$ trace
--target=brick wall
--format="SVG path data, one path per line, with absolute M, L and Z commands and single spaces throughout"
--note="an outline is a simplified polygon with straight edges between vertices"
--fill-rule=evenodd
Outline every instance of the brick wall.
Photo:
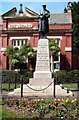
M 29 38 L 28 43 L 31 43 L 32 47 L 37 47 L 39 38 L 39 34 L 37 30 L 37 32 L 28 32 L 32 29 L 35 30 L 33 29 L 38 27 L 38 19 L 31 19 L 33 20 L 27 19 L 28 20 L 20 19 L 15 19 L 11 20 L 3 20 L 3 28 L 7 28 L 7 30 L 16 30 L 16 32 L 12 33 L 14 32 L 6 34 L 3 33 L 2 36 L 2 40 L 1 45 L 2 43 L 1 47 L 6 49 L 7 45 L 12 46 L 12 42 L 11 37 L 25 37 L 30 36 L 30 40 Z M 59 31 L 55 32 L 57 31 L 52 32 L 54 31 L 48 33 L 47 36 L 62 36 L 62 39 L 60 41 L 60 47 L 61 51 L 60 60 L 61 58 L 60 63 L 60 69 L 63 70 L 71 70 L 72 68 L 72 51 L 65 51 L 65 47 L 72 47 L 72 33 L 66 32 L 61 31 L 64 29 L 72 29 L 72 25 L 49 25 L 49 28 L 53 30 L 57 30 L 57 29 L 59 30 L 60 28 L 61 32 Z M 28 29 L 29 31 L 25 32 L 17 32 L 17 30 L 26 30 L 26 28 L 24 29 L 18 29 L 20 28 L 14 29 L 8 28 L 8 25 L 13 24 L 29 24 L 29 23 L 33 24 L 33 27 Z M 7 57 L 2 54 L 1 53 L 2 63 L 2 69 L 7 69 Z M 12 67 L 11 65 L 10 70 Z

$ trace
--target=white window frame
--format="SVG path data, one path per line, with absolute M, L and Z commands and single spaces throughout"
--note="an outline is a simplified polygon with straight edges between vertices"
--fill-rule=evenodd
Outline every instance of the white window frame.
M 16 47 L 20 49 L 22 45 L 21 44 L 21 40 L 23 40 L 23 44 L 26 43 L 26 39 L 28 44 L 28 40 L 30 40 L 30 36 L 26 36 L 28 37 L 10 37 L 10 40 L 14 41 L 15 39 L 16 41 L 16 46 L 13 45 L 13 47 Z M 18 47 L 18 39 L 20 41 L 20 45 Z
M 62 38 L 62 36 L 48 36 L 46 37 L 50 40 L 52 39 L 61 40 Z M 54 64 L 57 63 L 59 64 L 59 69 L 54 69 L 54 73 L 55 72 L 60 70 L 60 52 L 58 53 L 59 57 L 59 61 L 54 61 Z M 52 66 L 51 61 L 53 60 L 50 60 L 51 68 L 52 70 Z M 59 48 L 60 46 L 60 41 L 59 43 Z M 52 57 L 51 56 L 51 58 L 52 58 Z

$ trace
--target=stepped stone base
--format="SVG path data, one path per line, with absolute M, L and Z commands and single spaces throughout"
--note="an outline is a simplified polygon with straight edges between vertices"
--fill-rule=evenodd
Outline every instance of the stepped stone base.
M 28 96 L 53 96 L 53 92 L 54 88 L 53 89 L 54 83 L 54 79 L 40 79 L 42 78 L 36 79 L 37 78 L 34 79 L 33 77 L 31 80 L 30 78 L 29 84 L 23 85 L 23 95 Z M 14 95 L 21 95 L 21 88 L 18 88 L 14 90 Z
M 29 88 L 30 87 L 34 89 L 38 89 L 36 90 L 41 89 L 42 89 L 46 87 L 47 86 L 42 86 L 32 85 L 28 85 L 30 84 L 25 85 L 24 83 L 23 88 L 23 94 L 24 98 L 26 96 L 39 96 L 40 98 L 40 96 L 44 97 L 49 96 L 53 97 L 53 91 L 54 93 L 53 89 L 54 90 L 53 86 L 53 82 L 52 85 L 48 88 L 46 90 L 40 91 L 34 91 Z M 70 90 L 68 94 L 67 91 L 68 90 L 62 89 L 59 85 L 55 85 L 55 93 L 56 97 L 61 97 L 62 96 L 63 97 L 68 96 L 72 96 L 72 92 Z M 15 95 L 16 96 L 21 96 L 21 88 L 18 88 L 13 91 L 15 92 L 9 92 L 9 94 L 7 95 L 11 96 Z M 27 85 L 30 86 L 28 88 Z
M 54 95 L 54 79 L 47 79 L 43 78 L 45 79 L 40 78 L 36 79 L 38 78 L 32 78 L 29 80 L 29 84 L 24 84 L 23 87 L 23 96 L 40 96 L 44 97 L 49 96 L 53 97 Z M 59 97 L 62 96 L 72 96 L 72 92 L 70 91 L 68 94 L 66 89 L 62 89 L 59 85 L 55 85 L 55 93 L 56 97 L 59 96 Z M 15 95 L 16 96 L 21 96 L 21 88 L 18 88 L 13 91 L 15 92 L 9 92 L 9 94 L 7 95 L 11 96 Z

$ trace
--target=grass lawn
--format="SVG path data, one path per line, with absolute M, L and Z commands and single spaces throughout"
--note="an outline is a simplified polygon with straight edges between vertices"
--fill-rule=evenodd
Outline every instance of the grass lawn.
M 76 84 L 72 85 L 68 84 L 70 85 L 62 85 L 62 86 L 67 88 L 68 89 L 77 89 L 77 85 Z
M 6 85 L 3 84 L 2 86 L 2 90 L 8 91 L 9 84 L 8 86 L 8 84 Z M 10 85 L 10 89 L 15 89 L 15 85 Z M 20 88 L 20 85 L 16 85 L 16 88 Z
M 65 84 L 67 85 L 63 84 L 62 86 L 67 88 L 68 89 L 77 89 L 77 84 Z M 2 86 L 2 90 L 8 91 L 8 89 L 9 85 L 7 84 L 3 84 Z M 11 89 L 15 89 L 15 85 L 12 85 L 11 83 L 10 88 Z M 16 88 L 20 88 L 20 85 L 16 85 Z
M 10 118 L 10 119 L 13 118 L 24 118 L 26 117 L 21 116 L 18 114 L 16 114 L 12 112 L 9 110 L 8 110 L 4 107 L 2 107 L 2 117 L 3 119 L 7 118 L 5 119 Z

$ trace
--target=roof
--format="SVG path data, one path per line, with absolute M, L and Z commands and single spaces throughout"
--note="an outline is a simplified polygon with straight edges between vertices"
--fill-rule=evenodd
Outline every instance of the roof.
M 13 8 L 7 12 L 2 15 L 2 17 L 7 16 L 9 16 L 9 14 L 12 15 L 15 15 L 16 11 L 17 11 L 16 7 Z M 14 14 L 13 14 L 13 13 L 14 13 Z
M 51 13 L 50 16 L 49 20 L 49 24 L 72 24 L 72 19 L 71 21 L 72 17 L 71 19 L 71 13 L 67 12 L 68 13 Z M 24 17 L 32 18 L 35 17 L 33 18 L 38 18 L 38 14 L 30 9 L 26 7 L 25 6 L 25 10 L 28 12 L 26 14 L 22 13 L 24 14 L 20 16 L 20 14 L 16 15 L 17 8 L 16 10 L 15 6 L 14 8 L 10 10 L 2 15 L 2 18 L 16 18 L 20 17 L 24 19 Z
M 2 25 L 2 19 L 0 14 L 0 25 Z
M 49 20 L 49 24 L 69 24 L 70 22 L 69 18 L 70 20 L 68 13 L 51 13 Z
M 39 15 L 37 13 L 26 7 L 25 6 L 25 10 L 29 13 L 33 15 Z

